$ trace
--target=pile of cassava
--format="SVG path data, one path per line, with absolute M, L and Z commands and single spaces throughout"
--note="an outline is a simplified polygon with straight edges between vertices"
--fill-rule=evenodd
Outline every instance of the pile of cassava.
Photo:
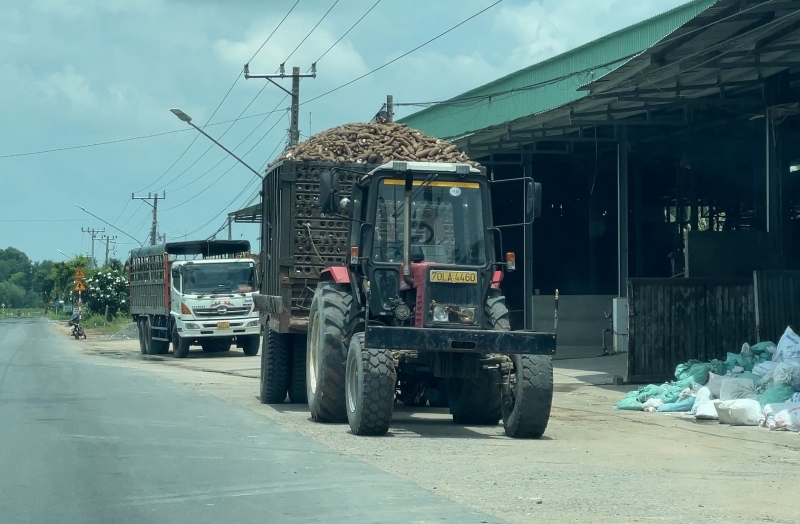
M 424 134 L 420 131 L 409 128 L 404 124 L 392 123 L 349 123 L 319 133 L 285 151 L 276 161 L 292 159 L 296 160 L 380 164 L 394 160 L 413 161 L 466 163 L 472 165 L 479 165 L 468 158 L 466 154 L 457 150 L 456 145 Z

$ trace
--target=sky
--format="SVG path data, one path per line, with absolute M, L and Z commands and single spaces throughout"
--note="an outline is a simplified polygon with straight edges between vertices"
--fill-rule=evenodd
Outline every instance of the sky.
M 300 102 L 316 97 L 385 64 L 496 2 L 492 0 L 311 0 L 229 0 L 4 0 L 0 6 L 0 182 L 0 247 L 17 247 L 36 260 L 57 259 L 90 252 L 91 240 L 85 229 L 106 229 L 101 235 L 116 236 L 110 254 L 124 260 L 129 250 L 147 242 L 153 209 L 144 201 L 130 198 L 156 192 L 167 196 L 159 202 L 159 232 L 171 240 L 204 239 L 222 227 L 228 213 L 253 201 L 258 187 L 256 176 L 169 112 L 170 108 L 180 107 L 199 125 L 270 113 L 206 127 L 206 131 L 258 169 L 279 155 L 285 145 L 289 102 L 284 92 L 264 80 L 239 78 L 243 65 L 250 60 L 250 73 L 274 73 L 288 56 L 287 71 L 297 65 L 303 73 L 317 60 L 317 78 L 301 80 Z M 371 120 L 390 93 L 398 103 L 436 100 L 456 95 L 687 2 L 683 0 L 504 0 L 442 37 L 361 80 L 300 107 L 300 138 L 347 122 Z M 257 248 L 258 225 L 233 224 L 233 237 L 247 239 Z M 161 136 L 45 153 L 41 151 L 115 141 L 151 135 Z M 369 14 L 323 57 L 323 53 L 371 8 Z M 80 206 L 115 226 L 115 230 L 76 207 Z M 105 246 L 98 238 L 95 248 L 102 263 Z M 408 113 L 399 107 L 398 118 Z

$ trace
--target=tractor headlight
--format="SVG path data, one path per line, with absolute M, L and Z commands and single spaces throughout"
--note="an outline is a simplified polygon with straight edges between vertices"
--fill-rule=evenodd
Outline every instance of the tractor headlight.
M 449 322 L 449 316 L 448 312 L 443 306 L 435 305 L 432 310 L 433 321 L 443 323 Z
M 476 320 L 476 312 L 475 308 L 463 307 L 459 309 L 459 316 L 461 323 L 466 324 L 475 324 Z

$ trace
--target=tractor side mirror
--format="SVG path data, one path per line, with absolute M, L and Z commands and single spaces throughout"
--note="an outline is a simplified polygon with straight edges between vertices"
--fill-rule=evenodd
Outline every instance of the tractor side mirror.
M 335 214 L 339 207 L 339 175 L 333 169 L 326 169 L 319 173 L 319 199 L 323 214 Z
M 526 188 L 526 222 L 531 222 L 532 220 L 541 216 L 542 187 L 541 183 L 529 181 Z

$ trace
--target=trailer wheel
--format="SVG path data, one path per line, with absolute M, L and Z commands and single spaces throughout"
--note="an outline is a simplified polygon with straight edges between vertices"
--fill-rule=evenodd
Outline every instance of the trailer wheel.
M 353 317 L 352 305 L 353 299 L 346 289 L 331 282 L 321 282 L 317 286 L 310 310 L 309 321 L 309 331 L 307 339 L 306 376 L 308 404 L 312 419 L 318 422 L 347 422 L 347 414 L 345 406 L 345 363 L 347 355 Z
M 172 333 L 172 337 L 173 357 L 178 358 L 185 358 L 188 356 L 190 348 L 190 342 L 188 339 L 180 337 L 178 334 L 177 328 L 173 327 Z
M 137 321 L 137 325 L 139 341 L 140 351 L 143 355 L 147 354 L 147 350 L 146 343 L 144 335 L 145 331 L 143 326 L 144 322 L 142 318 L 138 318 Z
M 514 355 L 512 359 L 516 370 L 509 378 L 509 383 L 503 386 L 502 399 L 503 417 L 505 432 L 509 437 L 533 439 L 542 437 L 549 421 L 553 395 L 553 369 L 551 357 L 547 356 Z
M 391 350 L 364 348 L 364 333 L 358 333 L 353 336 L 349 348 L 346 369 L 346 388 L 347 416 L 352 433 L 356 435 L 378 436 L 386 433 L 390 427 L 395 397 L 395 391 L 397 375 Z
M 293 343 L 291 359 L 291 368 L 289 380 L 288 394 L 291 403 L 302 404 L 308 403 L 306 377 L 306 367 L 307 337 L 296 333 L 293 337 Z
M 502 412 L 500 402 L 500 374 L 495 370 L 481 370 L 478 376 L 471 378 L 453 378 L 447 379 L 447 394 L 451 414 L 455 423 L 471 425 L 496 425 L 502 417 Z
M 283 403 L 286 397 L 288 384 L 289 354 L 290 335 L 278 333 L 267 328 L 263 335 L 263 341 L 261 355 L 260 388 L 260 399 L 262 404 L 278 404 Z
M 245 336 L 239 337 L 238 341 L 241 348 L 243 352 L 246 356 L 255 356 L 258 354 L 260 343 L 260 336 L 256 335 L 249 335 Z

